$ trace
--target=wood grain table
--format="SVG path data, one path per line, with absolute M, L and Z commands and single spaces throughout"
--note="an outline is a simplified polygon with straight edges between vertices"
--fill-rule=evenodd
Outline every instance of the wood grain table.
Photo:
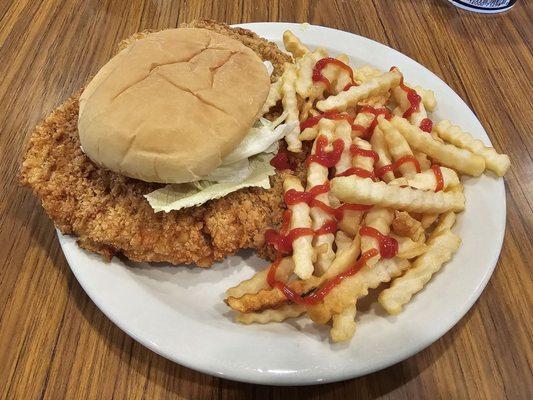
M 531 0 L 519 0 L 513 11 L 497 16 L 478 15 L 456 9 L 444 0 L 259 1 L 83 0 L 0 0 L 0 394 L 2 399 L 147 399 L 170 398 L 198 399 L 299 398 L 342 399 L 355 398 L 442 399 L 533 399 L 532 300 L 532 274 L 533 178 L 532 49 L 533 33 Z M 89 299 L 70 272 L 49 219 L 29 191 L 16 184 L 20 156 L 30 131 L 44 116 L 76 90 L 108 60 L 119 40 L 141 29 L 175 27 L 181 22 L 204 17 L 227 22 L 281 21 L 308 22 L 354 32 L 393 47 L 425 65 L 449 84 L 472 108 L 485 127 L 495 147 L 511 156 L 513 165 L 506 178 L 508 224 L 500 259 L 492 279 L 474 307 L 449 333 L 418 355 L 380 372 L 346 382 L 311 387 L 291 388 L 268 387 L 237 383 L 201 374 L 173 363 L 142 347 L 113 325 Z

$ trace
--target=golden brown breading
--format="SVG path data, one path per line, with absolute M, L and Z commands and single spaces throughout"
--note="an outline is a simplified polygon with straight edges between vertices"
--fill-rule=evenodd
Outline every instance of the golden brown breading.
M 61 232 L 77 236 L 80 247 L 96 252 L 108 258 L 120 253 L 135 261 L 163 261 L 175 264 L 192 263 L 205 267 L 242 248 L 260 248 L 264 245 L 263 232 L 269 227 L 280 224 L 283 204 L 282 200 L 281 175 L 272 177 L 273 189 L 267 190 L 258 188 L 244 189 L 200 206 L 178 211 L 154 213 L 143 195 L 162 186 L 125 177 L 94 165 L 81 150 L 77 129 L 78 105 L 78 95 L 75 95 L 58 108 L 36 128 L 31 137 L 21 170 L 20 179 L 23 184 L 30 187 L 41 200 L 44 208 Z M 265 60 L 271 61 L 275 68 L 275 75 L 281 74 L 284 62 L 290 60 L 277 47 L 247 30 L 231 28 L 213 21 L 197 21 L 187 25 L 210 29 L 232 36 L 254 50 Z M 133 39 L 142 37 L 143 33 L 135 35 Z

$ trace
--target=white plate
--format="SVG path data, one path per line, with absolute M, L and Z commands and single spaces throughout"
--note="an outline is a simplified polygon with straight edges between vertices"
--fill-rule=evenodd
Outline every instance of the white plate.
M 448 331 L 466 313 L 482 292 L 497 262 L 504 234 L 506 210 L 503 180 L 490 175 L 485 175 L 464 181 L 468 208 L 460 216 L 454 229 L 464 241 L 451 262 L 406 307 L 403 313 L 395 317 L 387 316 L 375 303 L 357 316 L 357 333 L 349 344 L 333 345 L 328 341 L 328 328 L 315 326 L 304 318 L 296 322 L 265 325 L 243 326 L 232 322 L 228 309 L 222 301 L 225 289 L 252 275 L 254 271 L 268 265 L 249 251 L 243 252 L 207 270 L 159 265 L 127 265 L 115 259 L 109 264 L 102 261 L 100 257 L 77 248 L 74 238 L 59 235 L 61 245 L 72 270 L 83 288 L 104 314 L 129 335 L 147 347 L 165 357 L 188 367 L 217 376 L 240 381 L 278 385 L 298 385 L 337 381 L 363 375 L 386 367 L 403 360 L 425 348 Z M 284 30 L 290 27 L 308 46 L 323 46 L 333 54 L 346 52 L 354 65 L 369 64 L 387 70 L 393 65 L 398 66 L 410 82 L 433 90 L 438 100 L 438 111 L 433 115 L 435 120 L 449 118 L 486 143 L 490 142 L 483 128 L 467 105 L 440 79 L 415 61 L 388 47 L 360 36 L 323 27 L 281 23 L 255 23 L 244 26 L 279 44 Z

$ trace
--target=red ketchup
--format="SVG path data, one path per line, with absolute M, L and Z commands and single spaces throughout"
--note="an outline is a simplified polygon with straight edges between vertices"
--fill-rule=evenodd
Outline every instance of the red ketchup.
M 419 111 L 420 104 L 422 99 L 420 95 L 417 94 L 415 90 L 410 88 L 404 84 L 404 79 L 402 75 L 399 86 L 403 91 L 407 93 L 407 98 L 410 104 L 410 105 L 404 113 L 402 118 L 408 118 L 414 113 Z M 390 71 L 398 70 L 397 67 L 393 66 Z
M 376 152 L 372 150 L 368 150 L 357 147 L 354 143 L 350 147 L 350 152 L 354 157 L 355 155 L 373 158 L 375 162 L 379 161 L 379 156 Z
M 317 138 L 315 153 L 311 155 L 307 158 L 306 162 L 308 166 L 311 162 L 315 162 L 327 168 L 333 168 L 339 160 L 342 154 L 344 147 L 344 143 L 342 139 L 335 140 L 332 144 L 333 150 L 330 152 L 326 152 L 325 149 L 328 144 L 328 138 L 322 135 Z
M 277 233 L 275 230 L 270 229 L 265 232 L 265 239 L 268 244 L 272 245 L 275 249 L 281 253 L 286 254 L 290 253 L 292 250 L 292 245 L 295 240 L 300 237 L 314 235 L 314 231 L 310 228 L 294 228 L 285 235 Z
M 392 164 L 386 165 L 382 167 L 375 171 L 375 175 L 379 178 L 383 177 L 387 173 L 391 171 L 396 172 L 400 166 L 407 162 L 412 162 L 415 166 L 417 173 L 421 173 L 421 168 L 419 162 L 414 156 L 408 155 L 401 158 Z
M 433 164 L 431 167 L 435 175 L 436 180 L 437 184 L 436 182 L 435 192 L 438 192 L 444 189 L 444 180 L 441 169 L 439 165 Z
M 433 127 L 433 123 L 431 119 L 427 118 L 424 118 L 421 122 L 419 126 L 420 129 L 425 132 L 429 133 L 431 132 Z
M 379 252 L 382 258 L 392 258 L 397 255 L 398 249 L 398 242 L 394 238 L 384 235 L 376 229 L 369 226 L 362 226 L 359 231 L 360 235 L 370 236 L 375 238 L 379 244 Z
M 310 204 L 313 199 L 317 196 L 321 194 L 329 192 L 329 182 L 322 185 L 315 186 L 307 192 L 302 192 L 291 189 L 286 192 L 284 196 L 284 200 L 287 205 L 292 205 L 296 204 L 300 202 L 304 202 Z
M 356 175 L 362 178 L 370 178 L 373 180 L 377 179 L 376 178 L 375 174 L 371 171 L 356 167 L 352 167 L 348 169 L 342 172 L 343 173 L 336 174 L 336 177 L 345 177 L 349 176 Z
M 326 222 L 321 226 L 321 227 L 314 231 L 314 234 L 318 236 L 318 235 L 322 235 L 331 233 L 335 233 L 337 229 L 337 224 L 335 221 L 331 220 Z
M 288 154 L 286 151 L 280 150 L 279 150 L 277 154 L 270 160 L 270 165 L 272 165 L 275 169 L 280 171 L 289 169 L 290 170 L 294 170 L 294 168 L 290 163 L 288 158 Z
M 277 288 L 283 292 L 287 299 L 295 303 L 305 305 L 315 305 L 321 302 L 324 298 L 333 288 L 339 284 L 346 278 L 355 275 L 360 269 L 364 267 L 367 261 L 378 254 L 378 249 L 370 249 L 361 255 L 354 265 L 347 270 L 339 274 L 327 282 L 320 288 L 316 290 L 311 294 L 306 296 L 302 296 L 290 288 L 284 283 L 276 280 L 275 277 L 277 269 L 281 261 L 281 259 L 276 260 L 270 267 L 267 277 L 268 284 L 273 288 Z
M 357 83 L 353 82 L 346 84 L 344 88 L 343 87 L 343 91 L 347 91 L 348 90 L 352 87 L 355 86 L 360 86 Z
M 344 119 L 352 125 L 355 118 L 349 114 L 345 113 L 339 113 L 335 111 L 327 111 L 323 113 L 312 117 L 311 117 L 300 123 L 300 130 L 302 131 L 307 128 L 315 126 L 321 119 L 326 118 L 324 119 L 339 120 Z
M 359 111 L 360 112 L 373 114 L 375 118 L 373 120 L 369 127 L 364 132 L 364 136 L 366 140 L 370 139 L 378 123 L 377 117 L 380 115 L 384 115 L 387 120 L 391 119 L 391 115 L 388 109 L 384 107 L 380 108 L 375 108 L 368 105 L 363 105 Z
M 318 60 L 313 69 L 312 78 L 313 82 L 322 82 L 325 86 L 328 91 L 331 91 L 331 82 L 323 75 L 322 71 L 327 65 L 332 64 L 348 72 L 350 78 L 351 84 L 355 85 L 355 83 L 353 75 L 353 71 L 350 66 L 337 59 L 328 57 Z

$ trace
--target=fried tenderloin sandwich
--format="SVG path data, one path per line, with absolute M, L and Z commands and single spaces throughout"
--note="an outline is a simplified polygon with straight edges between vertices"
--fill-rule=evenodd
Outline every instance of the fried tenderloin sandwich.
M 273 44 L 246 30 L 208 21 L 197 21 L 175 29 L 136 34 L 122 43 L 120 50 L 93 78 L 79 95 L 75 95 L 49 115 L 33 132 L 22 165 L 20 182 L 32 188 L 61 233 L 77 236 L 79 246 L 110 258 L 115 255 L 122 255 L 135 261 L 158 261 L 206 266 L 242 248 L 256 248 L 266 253 L 264 246 L 264 230 L 279 225 L 283 213 L 281 175 L 269 163 L 278 150 L 278 141 L 293 127 L 281 123 L 283 116 L 270 114 L 268 119 L 262 117 L 262 110 L 272 81 L 278 78 L 289 58 Z

